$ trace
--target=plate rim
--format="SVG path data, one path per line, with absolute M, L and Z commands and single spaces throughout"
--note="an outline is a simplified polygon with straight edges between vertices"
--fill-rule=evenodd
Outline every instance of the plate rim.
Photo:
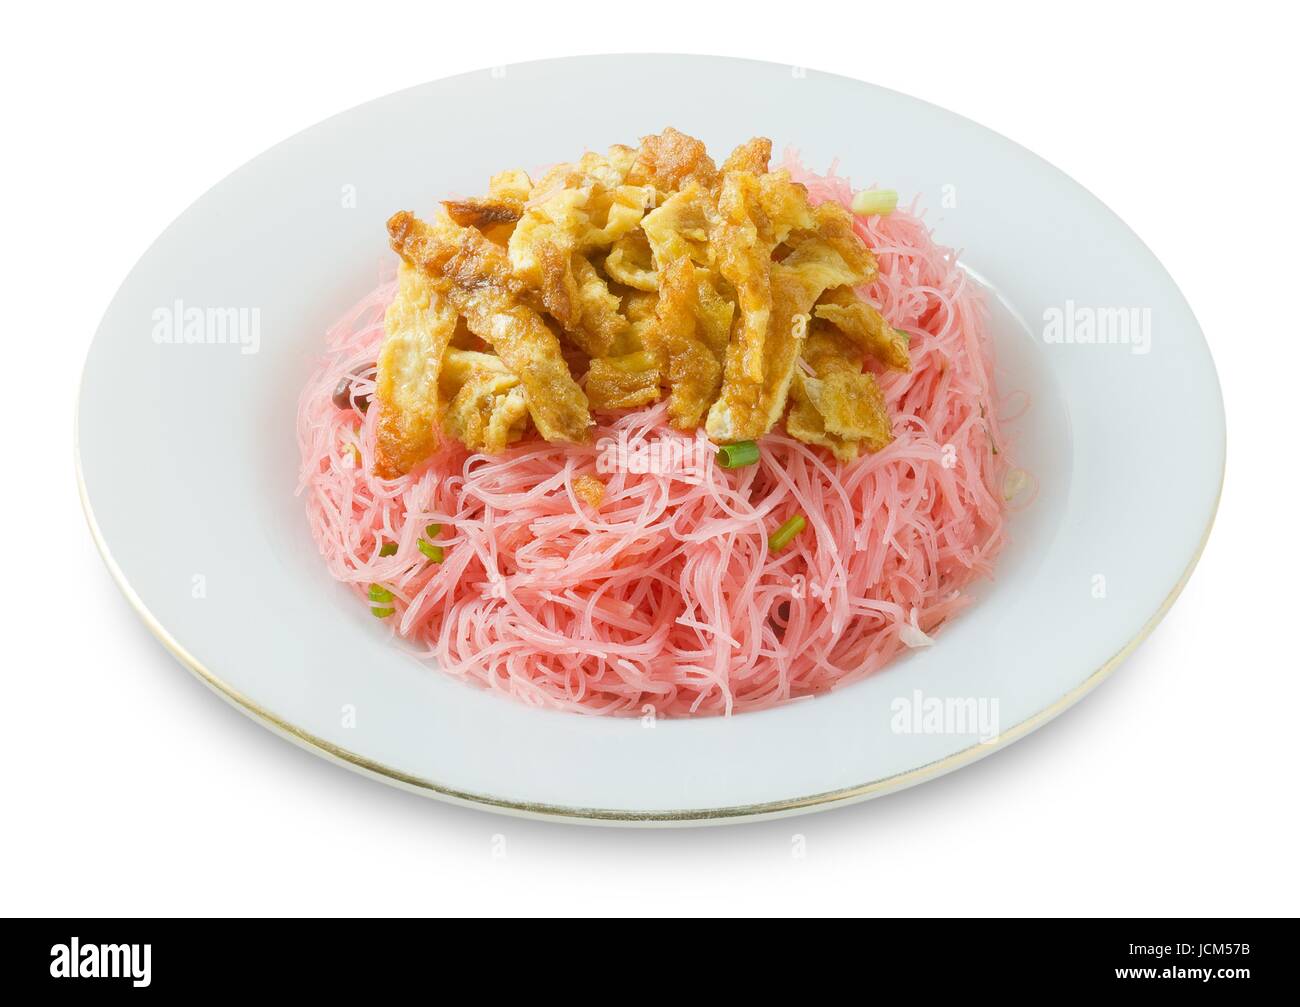
M 998 735 L 994 743 L 976 743 L 933 762 L 857 784 L 811 794 L 763 802 L 688 809 L 636 810 L 518 801 L 463 790 L 392 767 L 328 741 L 265 708 L 219 677 L 188 652 L 143 602 L 112 555 L 91 507 L 82 467 L 80 425 L 82 392 L 94 337 L 89 342 L 79 377 L 73 415 L 73 455 L 79 498 L 93 540 L 118 589 L 147 628 L 183 667 L 243 714 L 279 736 L 320 757 L 372 779 L 454 805 L 539 820 L 610 826 L 679 826 L 729 824 L 785 817 L 854 804 L 925 782 L 991 755 L 1049 722 L 1096 688 L 1148 638 L 1180 596 L 1203 554 L 1217 517 L 1226 475 L 1226 413 L 1221 384 L 1204 331 L 1197 322 L 1197 332 L 1205 346 L 1218 397 L 1223 437 L 1217 490 L 1202 535 L 1188 563 L 1156 609 L 1124 645 L 1063 695 Z M 1186 305 L 1176 282 L 1144 240 L 1102 199 L 1067 173 L 1024 144 L 951 109 L 901 91 L 839 73 L 817 70 L 817 74 L 866 85 L 935 109 L 955 121 L 974 125 L 1008 143 L 1083 191 L 1123 227 L 1159 267 Z M 681 57 L 781 66 L 782 62 L 702 53 L 638 52 L 591 54 L 517 61 L 515 65 L 534 65 L 578 59 L 623 56 L 632 58 Z M 297 130 L 261 153 L 266 153 L 325 122 L 380 100 L 429 84 L 425 81 L 358 103 Z M 243 164 L 222 176 L 171 219 L 163 233 L 213 190 L 243 168 Z M 442 81 L 475 74 L 473 70 L 433 80 Z M 152 241 L 137 259 L 137 266 L 154 246 Z

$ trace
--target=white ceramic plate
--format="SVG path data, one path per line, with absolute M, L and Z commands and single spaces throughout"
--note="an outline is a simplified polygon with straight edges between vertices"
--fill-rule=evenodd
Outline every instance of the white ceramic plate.
M 167 648 L 221 694 L 292 739 L 355 768 L 436 796 L 514 812 L 613 822 L 734 820 L 836 806 L 918 782 L 974 760 L 1042 724 L 1088 691 L 1149 632 L 1188 578 L 1214 516 L 1224 465 L 1224 417 L 1214 366 L 1197 323 L 1170 277 L 1134 234 L 1086 190 L 1021 147 L 969 121 L 917 100 L 840 77 L 765 63 L 682 56 L 606 56 L 516 65 L 426 84 L 345 112 L 278 145 L 218 184 L 171 225 L 142 258 L 111 303 L 89 352 L 79 402 L 77 456 L 93 533 L 123 591 Z M 982 600 L 943 630 L 936 647 L 914 652 L 864 683 L 767 712 L 645 725 L 531 709 L 448 678 L 400 653 L 358 600 L 328 576 L 309 537 L 296 497 L 295 401 L 328 324 L 372 285 L 387 254 L 384 221 L 394 208 L 430 206 L 441 194 L 479 191 L 486 177 L 505 166 L 546 164 L 671 126 L 703 138 L 715 153 L 757 133 L 800 148 L 809 167 L 823 168 L 838 156 L 842 173 L 919 196 L 938 237 L 993 289 L 1000 389 L 1028 391 L 1034 405 L 1017 429 L 1017 459 L 1042 485 L 1035 505 L 1012 521 L 1012 542 Z M 160 345 L 152 338 L 156 309 L 183 307 L 259 309 L 257 353 L 237 345 Z M 898 731 L 899 699 L 919 709 L 934 698 L 997 701 L 998 738 L 988 745 L 950 719 L 939 733 Z M 1095 345 L 1044 340 L 1044 313 L 1074 305 L 1070 334 L 1083 334 L 1087 310 L 1139 309 L 1138 340 Z

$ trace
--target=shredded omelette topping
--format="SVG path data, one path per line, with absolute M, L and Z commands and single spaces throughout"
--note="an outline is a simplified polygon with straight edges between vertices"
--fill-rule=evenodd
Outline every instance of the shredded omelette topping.
M 398 292 L 388 311 L 374 398 L 379 410 L 376 472 L 387 479 L 403 475 L 431 456 L 444 434 L 475 451 L 497 454 L 532 431 L 550 442 L 581 443 L 590 438 L 591 410 L 636 409 L 665 399 L 671 423 L 683 431 L 703 427 L 716 443 L 756 440 L 783 420 L 790 436 L 828 449 L 843 462 L 882 448 L 892 440 L 891 421 L 868 359 L 888 368 L 909 370 L 907 342 L 858 291 L 876 276 L 876 259 L 854 230 L 851 214 L 836 203 L 810 206 L 806 191 L 783 170 L 769 171 L 771 141 L 757 137 L 740 146 L 718 167 L 701 141 L 669 128 L 632 148 L 619 145 L 552 168 L 536 181 L 518 169 L 494 175 L 483 198 L 447 201 L 425 221 L 404 210 L 388 220 L 390 243 L 400 257 Z M 584 487 L 584 498 L 597 505 L 601 486 Z

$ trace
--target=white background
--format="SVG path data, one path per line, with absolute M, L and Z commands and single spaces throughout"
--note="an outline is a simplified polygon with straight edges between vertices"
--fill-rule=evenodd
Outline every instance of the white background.
M 0 910 L 7 914 L 492 913 L 1293 914 L 1300 910 L 1296 860 L 1300 665 L 1294 650 L 1297 593 L 1298 227 L 1295 28 L 1277 6 L 1081 4 L 1071 13 L 1051 5 L 945 4 L 623 4 L 447 5 L 325 2 L 281 11 L 265 3 L 224 3 L 205 12 L 170 4 L 10 9 L 3 37 L 3 286 L 5 297 L 3 516 Z M 524 821 L 450 807 L 362 779 L 281 741 L 218 699 L 165 654 L 119 596 L 90 539 L 77 500 L 72 459 L 72 412 L 80 365 L 104 307 L 149 241 L 210 185 L 278 140 L 351 105 L 428 79 L 529 58 L 626 50 L 721 53 L 807 66 L 869 80 L 946 106 L 1029 146 L 1100 196 L 1145 239 L 1183 289 L 1208 336 L 1224 387 L 1229 425 L 1229 470 L 1216 530 L 1183 597 L 1149 641 L 1095 694 L 1040 732 L 969 768 L 903 793 L 832 813 L 758 824 L 678 831 L 625 831 Z

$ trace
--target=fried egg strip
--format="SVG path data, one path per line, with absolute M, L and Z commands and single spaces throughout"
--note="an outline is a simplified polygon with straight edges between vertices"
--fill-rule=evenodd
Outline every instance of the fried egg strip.
M 810 311 L 826 289 L 860 283 L 875 272 L 874 257 L 854 233 L 846 212 L 836 204 L 823 203 L 813 213 L 815 227 L 792 232 L 786 236 L 792 250 L 782 261 L 773 263 L 770 269 L 771 310 L 768 328 L 762 338 L 760 364 L 761 381 L 752 381 L 746 357 L 753 350 L 734 335 L 728 347 L 721 395 L 709 410 L 705 428 L 711 438 L 722 442 L 757 438 L 772 428 L 784 410 Z
M 723 174 L 734 171 L 745 171 L 758 175 L 768 173 L 772 147 L 771 139 L 761 137 L 754 137 L 735 148 L 724 162 L 721 170 Z
M 663 372 L 670 389 L 668 410 L 673 425 L 681 429 L 695 429 L 716 396 L 721 384 L 722 366 L 718 352 L 701 338 L 699 333 L 700 285 L 708 283 L 707 272 L 696 269 L 689 256 L 683 255 L 661 270 L 660 295 L 655 308 L 655 321 L 647 328 L 646 344 L 661 359 Z
M 658 400 L 661 395 L 661 367 L 657 354 L 646 349 L 618 356 L 592 359 L 586 380 L 586 391 L 592 407 L 599 409 L 618 409 L 644 406 Z
M 459 201 L 443 201 L 443 206 L 452 220 L 462 226 L 472 226 L 484 229 L 492 225 L 516 223 L 523 215 L 522 205 L 488 199 L 473 198 Z
M 713 252 L 709 242 L 710 217 L 715 214 L 716 194 L 693 181 L 681 190 L 671 195 L 641 220 L 641 227 L 652 254 L 654 266 L 661 271 L 679 257 L 688 256 L 701 265 L 712 265 Z
M 862 448 L 871 453 L 880 450 L 892 440 L 892 424 L 887 411 L 884 396 L 873 375 L 863 371 L 864 354 L 859 344 L 850 337 L 823 322 L 815 322 L 802 350 L 802 358 L 811 373 L 796 368 L 791 388 L 791 408 L 786 420 L 786 429 L 795 439 L 829 448 L 841 462 L 854 461 Z
M 739 363 L 747 380 L 760 385 L 764 380 L 764 343 L 772 318 L 771 272 L 773 251 L 795 230 L 813 227 L 813 218 L 803 187 L 794 185 L 784 171 L 757 175 L 745 170 L 728 171 L 717 194 L 717 208 L 710 234 L 719 272 L 735 288 L 740 318 L 731 341 L 740 345 Z
M 771 235 L 762 236 L 759 231 L 758 186 L 757 177 L 747 172 L 732 172 L 727 175 L 718 196 L 717 213 L 711 236 L 721 274 L 735 288 L 740 316 L 731 340 L 741 351 L 736 357 L 739 369 L 736 379 L 744 379 L 756 385 L 763 381 L 763 344 L 769 328 L 772 308 L 771 273 L 771 255 L 777 243 Z
M 841 287 L 826 292 L 814 308 L 814 315 L 831 323 L 853 340 L 868 354 L 887 366 L 908 372 L 911 366 L 906 335 L 892 328 L 885 320 L 878 309 L 861 299 L 849 287 Z
M 395 478 L 409 471 L 433 454 L 438 442 L 439 396 L 439 372 L 447 345 L 456 329 L 457 314 L 453 307 L 436 291 L 427 276 L 404 262 L 398 269 L 398 292 L 386 311 L 386 338 L 377 361 L 375 400 L 378 409 L 375 472 L 382 478 Z
M 391 245 L 401 257 L 430 276 L 465 320 L 468 329 L 493 347 L 507 368 L 519 377 L 528 411 L 545 440 L 578 443 L 588 439 L 591 421 L 587 400 L 568 368 L 558 339 L 539 314 L 521 300 L 525 290 L 512 273 L 506 250 L 488 240 L 475 229 L 459 227 L 446 217 L 431 225 L 402 210 L 388 222 Z
M 451 396 L 444 422 L 446 430 L 471 450 L 492 454 L 501 452 L 511 443 L 522 437 L 528 416 L 527 405 L 518 377 L 509 371 L 496 355 L 450 348 L 446 353 L 443 370 L 442 389 Z
M 526 173 L 516 168 L 493 175 L 490 183 L 487 197 L 445 201 L 441 203 L 449 216 L 458 225 L 476 227 L 496 243 L 506 244 L 513 232 L 514 225 L 521 219 L 533 185 Z
M 576 165 L 558 165 L 545 175 L 509 238 L 510 263 L 517 277 L 537 288 L 543 307 L 558 321 L 572 341 L 590 357 L 608 354 L 627 325 L 618 313 L 618 300 L 586 255 L 606 250 L 638 226 L 648 204 L 653 202 L 654 190 L 622 184 L 633 159 L 629 148 L 613 147 L 607 156 L 586 153 Z
M 609 354 L 629 327 L 628 320 L 620 312 L 620 299 L 610 291 L 608 284 L 590 260 L 576 251 L 571 257 L 571 272 L 574 277 L 579 314 L 579 331 L 582 338 L 574 340 L 590 357 Z
M 694 181 L 711 188 L 717 181 L 717 169 L 702 141 L 669 127 L 660 133 L 643 137 L 627 177 L 628 183 L 640 185 L 650 184 L 662 192 L 673 192 Z
M 658 287 L 658 276 L 653 262 L 652 253 L 644 232 L 638 228 L 614 242 L 608 255 L 604 261 L 604 270 L 611 279 L 639 291 L 656 292 Z

